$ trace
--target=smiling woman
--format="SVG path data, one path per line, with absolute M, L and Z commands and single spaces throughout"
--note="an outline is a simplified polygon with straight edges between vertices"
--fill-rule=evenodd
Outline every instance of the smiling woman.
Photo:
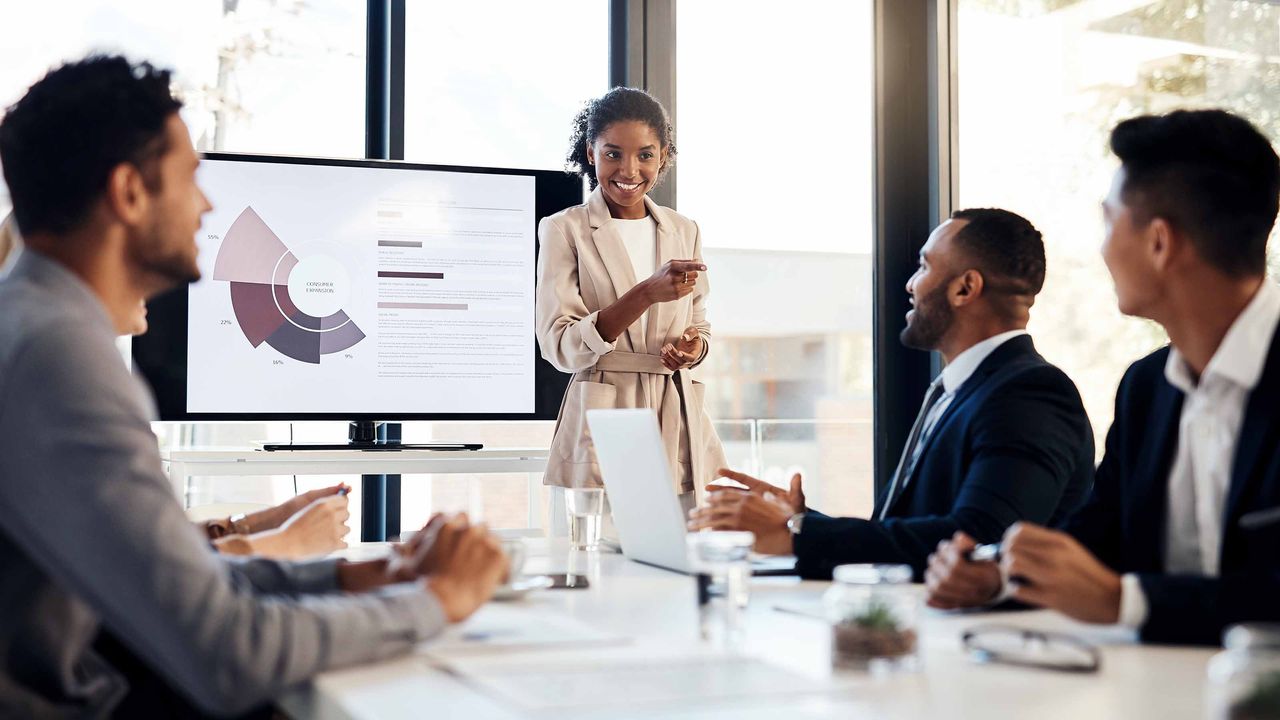
M 544 219 L 539 226 L 540 247 L 536 319 L 539 344 L 544 357 L 563 372 L 575 373 L 561 408 L 545 479 L 548 485 L 567 487 L 598 487 L 602 484 L 586 422 L 586 410 L 601 408 L 652 408 L 657 414 L 678 495 L 691 507 L 695 490 L 713 479 L 715 471 L 725 463 L 721 444 L 703 408 L 703 388 L 688 375 L 707 355 L 711 331 L 704 314 L 708 286 L 698 227 L 693 221 L 653 202 L 647 195 L 660 181 L 676 155 L 673 129 L 663 106 L 640 89 L 618 88 L 589 103 L 576 118 L 567 159 L 571 170 L 582 173 L 593 190 L 586 203 Z

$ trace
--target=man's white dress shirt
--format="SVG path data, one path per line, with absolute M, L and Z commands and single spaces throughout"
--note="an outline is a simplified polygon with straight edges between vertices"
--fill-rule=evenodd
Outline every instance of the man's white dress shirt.
M 1238 439 L 1249 395 L 1260 379 L 1280 316 L 1280 288 L 1265 280 L 1258 292 L 1233 323 L 1197 382 L 1178 348 L 1171 348 L 1164 371 L 1167 381 L 1185 394 L 1179 422 L 1178 443 L 1168 482 L 1164 563 L 1166 573 L 1215 577 L 1219 572 L 1225 505 Z M 1149 608 L 1136 574 L 1123 575 L 1119 624 L 1136 630 L 1145 622 Z

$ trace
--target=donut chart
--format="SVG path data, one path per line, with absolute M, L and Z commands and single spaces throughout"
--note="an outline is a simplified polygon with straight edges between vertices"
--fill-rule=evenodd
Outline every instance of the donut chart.
M 342 309 L 319 318 L 299 308 L 290 293 L 290 280 L 301 261 L 248 205 L 225 233 L 215 261 L 213 280 L 229 281 L 232 306 L 239 327 L 254 349 L 265 343 L 283 355 L 306 363 L 319 364 L 323 355 L 337 353 L 350 348 L 367 337 Z M 310 282 L 306 284 L 322 286 L 329 283 Z

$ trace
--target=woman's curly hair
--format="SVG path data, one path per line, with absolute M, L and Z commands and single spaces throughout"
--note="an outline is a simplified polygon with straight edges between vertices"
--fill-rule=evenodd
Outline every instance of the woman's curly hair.
M 657 184 L 674 162 L 677 154 L 674 138 L 674 130 L 666 110 L 657 99 L 640 89 L 624 87 L 619 87 L 611 90 L 601 97 L 588 101 L 575 118 L 569 151 L 566 156 L 566 170 L 571 173 L 587 176 L 590 189 L 594 190 L 598 184 L 595 167 L 587 160 L 587 146 L 595 141 L 604 130 L 614 123 L 622 121 L 636 121 L 643 122 L 650 126 L 667 152 L 666 160 L 660 169 Z

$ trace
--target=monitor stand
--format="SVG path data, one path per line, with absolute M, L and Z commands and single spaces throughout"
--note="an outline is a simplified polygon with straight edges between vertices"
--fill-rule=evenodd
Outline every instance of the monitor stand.
M 378 428 L 382 423 L 374 421 L 351 421 L 349 425 L 349 440 L 346 444 L 330 443 L 263 443 L 263 451 L 342 450 L 354 450 L 384 452 L 392 452 L 404 450 L 426 450 L 447 451 L 480 450 L 484 446 L 479 443 L 449 443 L 445 442 L 413 444 L 403 443 L 398 440 L 378 440 Z

